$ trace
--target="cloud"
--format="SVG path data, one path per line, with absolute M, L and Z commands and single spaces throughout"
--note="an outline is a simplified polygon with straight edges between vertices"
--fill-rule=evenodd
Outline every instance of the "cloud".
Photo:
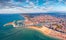
M 66 12 L 66 7 L 65 9 L 66 6 L 61 4 L 61 2 L 60 4 L 53 1 L 53 0 L 52 1 L 48 0 L 50 1 L 45 1 L 41 6 L 37 4 L 40 4 L 41 1 L 36 3 L 34 1 L 30 1 L 26 0 L 28 1 L 28 3 L 24 2 L 22 4 L 22 0 L 15 0 L 17 1 L 13 0 L 0 0 L 0 6 L 1 10 L 0 8 L 0 14 L 4 13 L 2 14 L 9 13 L 7 14 L 18 13 L 38 13 L 51 12 Z M 59 1 L 60 3 L 61 1 L 63 0 Z M 20 3 L 20 1 L 21 1 L 21 2 Z M 62 6 L 59 6 L 60 5 Z
M 0 9 L 0 14 L 3 14 L 1 13 L 5 14 L 9 14 L 20 13 L 42 13 L 55 12 L 65 12 L 66 14 L 66 6 L 55 6 L 43 7 L 44 6 L 40 7 L 35 7 L 35 6 L 32 8 L 26 8 L 20 7 L 8 8 L 9 7 L 2 9 Z M 60 7 L 60 8 L 59 9 L 59 7 Z
M 25 8 L 18 7 L 16 8 L 12 8 L 4 9 L 0 9 L 0 14 L 3 13 L 3 14 L 8 13 L 6 14 L 18 13 L 36 13 L 47 12 L 48 10 L 41 9 L 35 8 L 29 8 L 31 9 Z
M 0 0 L 1 3 L 8 2 L 11 0 Z

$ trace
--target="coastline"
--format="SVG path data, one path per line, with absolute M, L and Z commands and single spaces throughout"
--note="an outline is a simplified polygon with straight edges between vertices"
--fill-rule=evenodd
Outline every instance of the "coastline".
M 65 40 L 66 38 L 66 34 L 61 33 L 48 28 L 44 26 L 40 28 L 34 26 L 30 26 L 26 28 L 33 29 L 40 31 L 42 33 L 51 37 L 58 38 L 61 40 Z

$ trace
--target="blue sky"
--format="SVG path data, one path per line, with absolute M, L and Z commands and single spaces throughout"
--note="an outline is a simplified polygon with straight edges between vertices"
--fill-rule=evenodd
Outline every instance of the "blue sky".
M 54 12 L 56 11 L 59 12 L 57 11 L 62 12 L 66 12 L 66 0 L 0 0 L 0 13 L 26 13 L 24 12 L 28 13 L 39 12 Z

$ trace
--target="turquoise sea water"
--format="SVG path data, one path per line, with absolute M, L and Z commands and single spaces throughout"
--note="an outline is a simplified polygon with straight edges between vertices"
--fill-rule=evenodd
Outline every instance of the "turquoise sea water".
M 43 34 L 38 31 L 24 28 L 20 27 L 22 28 L 13 28 L 12 26 L 4 27 L 3 25 L 6 23 L 11 22 L 15 20 L 23 20 L 24 18 L 18 14 L 0 14 L 0 40 L 60 40 L 52 37 L 50 37 L 48 36 Z

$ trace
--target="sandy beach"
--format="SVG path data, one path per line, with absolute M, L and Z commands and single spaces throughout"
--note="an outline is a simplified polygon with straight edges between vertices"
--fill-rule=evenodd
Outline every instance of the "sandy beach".
M 41 27 L 41 28 L 33 26 L 29 26 L 28 28 L 37 30 L 44 34 L 49 36 L 52 37 L 59 38 L 61 40 L 66 40 L 66 34 L 61 33 L 48 28 L 44 26 Z

